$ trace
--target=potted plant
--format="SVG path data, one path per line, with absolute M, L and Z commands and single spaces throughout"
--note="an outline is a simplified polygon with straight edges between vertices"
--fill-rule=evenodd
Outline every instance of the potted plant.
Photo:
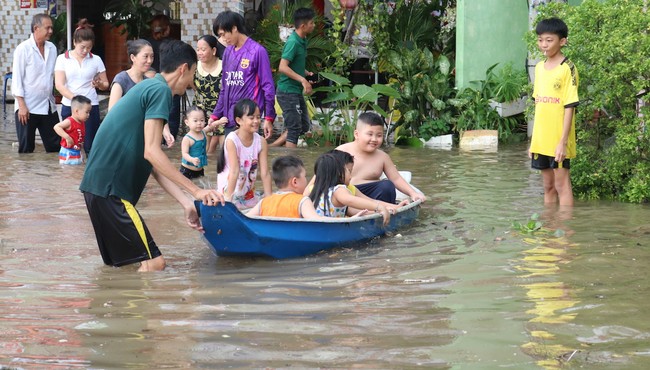
M 67 15 L 64 11 L 53 18 L 53 32 L 51 36 L 49 41 L 55 45 L 57 49 L 57 54 L 61 54 L 66 50 L 67 46 Z
M 106 66 L 108 78 L 110 82 L 116 74 L 129 67 L 129 60 L 126 49 L 126 43 L 127 39 L 136 39 L 144 37 L 149 28 L 149 23 L 153 16 L 155 9 L 162 2 L 158 0 L 112 0 L 105 7 L 104 17 L 107 22 L 102 25 L 102 32 L 104 40 L 105 50 L 105 57 L 104 62 Z
M 138 39 L 144 37 L 149 29 L 149 23 L 153 16 L 156 8 L 162 8 L 162 0 L 112 0 L 105 6 L 105 19 L 111 24 L 113 28 L 118 28 L 121 34 L 126 34 L 128 39 Z
M 512 63 L 507 63 L 499 70 L 495 71 L 496 64 L 488 68 L 486 75 L 486 85 L 491 96 L 490 106 L 497 110 L 501 117 L 510 117 L 524 112 L 526 105 L 526 96 L 523 96 L 524 88 L 528 83 L 526 74 L 522 71 L 517 71 L 513 68 Z

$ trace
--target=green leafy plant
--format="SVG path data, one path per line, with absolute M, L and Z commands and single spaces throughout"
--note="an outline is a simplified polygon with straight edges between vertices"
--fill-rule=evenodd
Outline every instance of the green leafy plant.
M 471 81 L 470 86 L 459 91 L 455 99 L 449 101 L 457 108 L 458 115 L 455 121 L 454 129 L 458 132 L 469 130 L 497 130 L 500 142 L 509 140 L 524 123 L 524 116 L 501 117 L 491 104 L 494 100 L 501 101 L 510 101 L 520 98 L 523 90 L 526 85 L 521 75 L 506 65 L 501 71 L 494 71 L 498 64 L 494 64 L 486 70 L 486 78 L 482 80 Z
M 513 221 L 512 226 L 514 229 L 522 233 L 526 233 L 528 234 L 533 233 L 541 229 L 543 225 L 541 221 L 539 221 L 539 215 L 535 213 L 530 217 L 528 221 L 522 223 L 518 221 Z
M 581 102 L 576 112 L 577 155 L 571 164 L 571 176 L 574 193 L 582 199 L 612 199 L 631 202 L 650 202 L 650 189 L 647 185 L 650 178 L 650 137 L 647 127 L 650 110 L 648 106 L 637 112 L 635 108 L 638 92 L 650 86 L 650 38 L 648 34 L 648 12 L 642 1 L 615 0 L 584 0 L 580 6 L 552 3 L 539 8 L 539 14 L 536 21 L 553 16 L 563 19 L 569 28 L 568 45 L 561 50 L 576 66 L 579 73 L 579 95 Z M 540 57 L 536 44 L 537 36 L 532 30 L 527 35 L 529 50 Z
M 162 0 L 112 0 L 105 6 L 105 13 L 108 15 L 107 20 L 115 27 L 125 26 L 123 32 L 127 34 L 129 39 L 138 39 L 143 37 L 149 29 L 149 24 L 157 7 L 162 7 Z
M 451 100 L 452 104 L 455 106 L 459 113 L 455 122 L 454 130 L 460 132 L 470 130 L 494 130 L 498 129 L 499 114 L 490 106 L 490 100 L 484 93 L 484 89 L 479 90 L 469 87 L 459 91 L 455 99 Z
M 334 47 L 328 58 L 323 66 L 323 70 L 331 73 L 342 74 L 346 74 L 349 67 L 356 59 L 351 50 L 350 46 L 345 37 L 348 30 L 346 11 L 341 5 L 339 0 L 329 0 L 332 7 L 331 13 L 333 17 L 331 26 L 327 33 L 328 38 L 332 41 Z
M 398 0 L 395 5 L 395 9 L 392 15 L 388 19 L 387 29 L 395 31 L 390 33 L 389 43 L 394 47 L 423 48 L 432 49 L 433 45 L 433 35 L 437 33 L 437 23 L 433 12 L 439 12 L 444 9 L 442 2 L 432 1 L 428 2 L 424 1 L 412 1 Z M 386 40 L 381 40 L 381 42 L 386 42 Z
M 67 13 L 63 12 L 57 15 L 53 20 L 53 32 L 51 37 L 49 41 L 55 45 L 57 49 L 57 53 L 60 54 L 64 52 L 67 47 Z
M 401 112 L 401 117 L 395 128 L 402 126 L 413 135 L 424 134 L 433 136 L 450 133 L 452 125 L 450 112 L 453 108 L 448 101 L 455 93 L 452 87 L 453 79 L 450 73 L 451 67 L 449 59 L 442 55 L 436 58 L 429 49 L 409 49 L 405 47 L 387 51 L 388 71 L 392 76 L 390 85 L 401 93 L 395 101 L 395 108 Z M 446 126 L 441 123 L 448 119 Z M 422 126 L 426 127 L 421 131 Z
M 486 86 L 489 90 L 488 93 L 492 99 L 498 102 L 509 102 L 520 98 L 525 91 L 528 81 L 525 71 L 521 70 L 515 70 L 512 63 L 508 63 L 499 69 L 494 69 L 499 64 L 496 64 L 488 69 L 486 80 Z
M 350 140 L 352 136 L 350 133 L 356 125 L 356 118 L 359 113 L 372 109 L 383 117 L 387 117 L 388 113 L 377 104 L 377 100 L 382 96 L 386 97 L 399 98 L 399 92 L 388 85 L 376 84 L 369 86 L 361 84 L 352 85 L 351 81 L 345 77 L 335 74 L 321 71 L 320 76 L 331 82 L 331 86 L 322 86 L 314 89 L 314 92 L 325 92 L 326 96 L 321 103 L 328 104 L 336 111 L 335 116 L 324 124 L 328 124 L 333 121 L 340 123 L 340 127 L 345 127 L 347 131 L 346 139 Z
M 318 122 L 321 129 L 312 133 L 312 140 L 307 142 L 310 145 L 325 146 L 337 144 L 337 140 L 336 133 L 330 125 L 335 121 L 336 115 L 336 111 L 332 109 L 326 110 L 319 108 L 313 116 L 312 119 Z
M 411 49 L 428 49 L 437 55 L 442 54 L 449 55 L 454 53 L 453 43 L 452 41 L 455 34 L 455 10 L 456 0 L 426 1 L 417 1 L 399 0 L 389 4 L 383 1 L 366 0 L 360 2 L 360 7 L 363 11 L 359 23 L 368 27 L 373 37 L 371 48 L 378 59 L 380 69 L 385 70 L 387 51 L 404 47 Z

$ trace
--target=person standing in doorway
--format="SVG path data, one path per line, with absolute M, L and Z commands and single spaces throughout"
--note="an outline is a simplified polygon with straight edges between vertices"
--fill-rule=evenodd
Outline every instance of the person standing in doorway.
M 16 129 L 19 145 L 19 153 L 33 153 L 35 148 L 35 133 L 38 128 L 46 152 L 58 152 L 60 148 L 59 143 L 60 139 L 53 128 L 59 121 L 53 94 L 53 79 L 57 50 L 53 43 L 48 41 L 53 33 L 53 24 L 51 18 L 46 14 L 38 14 L 33 17 L 31 24 L 32 33 L 28 40 L 21 42 L 14 52 L 12 71 L 13 72 L 11 89 L 15 99 L 15 117 Z

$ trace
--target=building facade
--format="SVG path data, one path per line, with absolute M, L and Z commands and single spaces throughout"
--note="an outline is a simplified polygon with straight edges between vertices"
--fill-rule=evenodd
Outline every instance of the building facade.
M 32 18 L 36 14 L 45 12 L 45 9 L 21 9 L 19 0 L 2 0 L 0 4 L 0 16 L 3 20 L 0 24 L 0 34 L 4 36 L 0 40 L 0 72 L 3 76 L 12 69 L 13 52 L 19 43 L 27 39 L 31 32 L 30 27 Z M 194 45 L 199 36 L 206 34 L 212 34 L 212 22 L 219 12 L 228 9 L 242 13 L 244 12 L 244 2 L 239 0 L 182 0 L 180 4 L 179 22 L 181 29 L 180 35 L 182 40 Z M 69 0 L 70 4 L 65 0 L 57 0 L 57 9 L 59 13 L 65 11 L 68 5 L 74 7 L 74 2 L 83 0 Z M 84 17 L 84 14 L 77 14 L 76 18 Z M 77 19 L 72 19 L 72 24 L 76 23 Z

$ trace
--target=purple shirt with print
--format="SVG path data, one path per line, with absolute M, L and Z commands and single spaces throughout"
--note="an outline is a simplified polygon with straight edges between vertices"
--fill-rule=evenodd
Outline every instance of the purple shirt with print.
M 236 125 L 234 117 L 234 108 L 238 101 L 244 98 L 250 99 L 256 102 L 266 118 L 275 119 L 276 114 L 274 109 L 275 99 L 275 88 L 268 54 L 265 48 L 249 37 L 238 51 L 234 46 L 228 46 L 223 54 L 222 87 L 217 104 L 212 114 L 215 118 L 228 117 L 228 122 L 225 127 L 231 127 Z

